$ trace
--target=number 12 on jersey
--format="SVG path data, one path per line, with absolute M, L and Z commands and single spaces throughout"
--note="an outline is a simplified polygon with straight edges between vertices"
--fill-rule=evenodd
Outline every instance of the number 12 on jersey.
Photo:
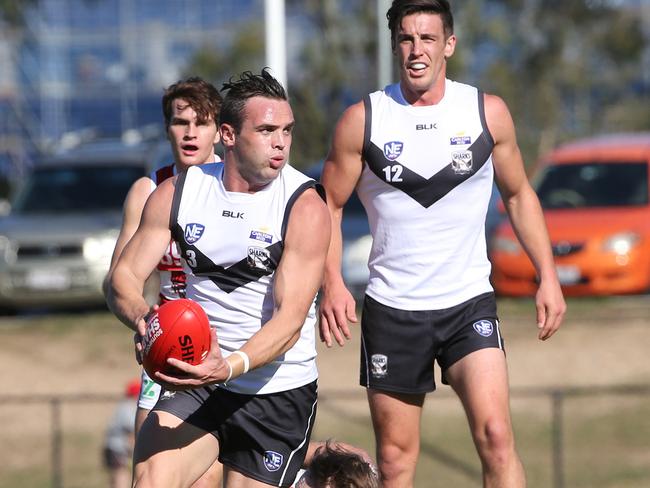
M 401 182 L 403 181 L 401 177 L 402 176 L 403 166 L 398 164 L 394 165 L 390 165 L 383 168 L 383 172 L 385 173 L 385 180 L 390 183 L 391 182 Z

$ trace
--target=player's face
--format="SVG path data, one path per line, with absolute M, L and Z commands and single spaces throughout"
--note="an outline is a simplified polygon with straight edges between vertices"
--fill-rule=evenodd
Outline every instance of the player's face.
M 244 118 L 241 129 L 237 134 L 229 124 L 223 124 L 221 128 L 224 146 L 231 151 L 232 161 L 239 177 L 244 180 L 249 190 L 256 191 L 272 182 L 278 175 L 288 160 L 292 139 L 292 134 L 295 123 L 291 107 L 287 101 L 257 96 L 249 99 L 246 103 L 244 110 Z
M 168 130 L 168 137 L 170 141 L 176 164 L 180 166 L 181 170 L 191 166 L 215 161 L 214 145 L 219 142 L 219 135 L 215 121 L 211 119 L 201 123 L 197 122 L 197 115 L 193 108 L 183 99 L 175 99 L 172 104 L 172 114 Z
M 414 104 L 425 93 L 443 85 L 446 74 L 446 58 L 450 57 L 454 51 L 456 39 L 454 35 L 445 38 L 442 20 L 439 15 L 430 13 L 416 13 L 404 17 L 396 34 L 395 47 L 399 64 L 402 89 L 408 101 Z

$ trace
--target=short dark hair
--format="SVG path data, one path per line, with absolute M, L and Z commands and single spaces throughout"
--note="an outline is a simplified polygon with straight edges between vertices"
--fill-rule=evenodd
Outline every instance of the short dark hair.
M 274 99 L 283 100 L 288 100 L 287 95 L 285 90 L 281 83 L 271 75 L 267 68 L 264 68 L 259 75 L 255 74 L 250 71 L 245 71 L 239 75 L 237 79 L 230 78 L 229 81 L 223 84 L 221 91 L 227 91 L 219 117 L 219 125 L 226 123 L 234 127 L 236 132 L 240 132 L 243 122 L 245 105 L 248 99 L 258 96 Z
M 194 76 L 177 82 L 169 86 L 164 92 L 162 99 L 162 108 L 166 127 L 169 127 L 173 111 L 173 101 L 178 98 L 185 100 L 196 113 L 198 123 L 204 123 L 212 119 L 217 123 L 223 100 L 221 95 L 215 86 L 199 77 Z
M 394 50 L 396 43 L 396 35 L 401 25 L 401 22 L 404 17 L 412 14 L 421 12 L 437 14 L 441 16 L 446 39 L 452 35 L 454 30 L 453 21 L 453 17 L 448 0 L 393 0 L 391 7 L 387 11 L 386 16 L 388 20 L 388 26 L 391 32 L 391 43 Z
M 358 454 L 335 446 L 329 439 L 324 446 L 319 447 L 316 451 L 309 467 L 309 481 L 311 486 L 321 488 L 327 487 L 336 488 L 379 488 L 379 478 L 375 468 Z

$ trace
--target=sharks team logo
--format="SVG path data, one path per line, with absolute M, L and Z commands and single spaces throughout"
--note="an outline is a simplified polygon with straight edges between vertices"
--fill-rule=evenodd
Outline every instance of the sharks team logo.
M 247 256 L 247 263 L 250 268 L 259 269 L 265 271 L 269 271 L 271 267 L 271 255 L 268 249 L 252 246 L 248 247 Z
M 458 151 L 452 153 L 452 161 L 451 165 L 454 173 L 461 175 L 467 174 L 471 172 L 473 163 L 471 151 Z
M 199 240 L 202 236 L 205 229 L 204 225 L 197 223 L 189 223 L 185 225 L 184 233 L 184 237 L 185 241 L 189 244 L 193 244 Z
M 392 141 L 384 144 L 384 154 L 387 159 L 392 161 L 398 158 L 402 154 L 404 144 L 399 141 Z
M 376 378 L 383 378 L 387 376 L 388 372 L 388 359 L 386 355 L 380 354 L 373 354 L 371 357 L 371 375 Z

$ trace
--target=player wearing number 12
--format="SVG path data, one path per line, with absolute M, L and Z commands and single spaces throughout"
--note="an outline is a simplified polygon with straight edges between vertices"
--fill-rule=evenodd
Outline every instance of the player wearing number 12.
M 159 260 L 172 236 L 179 245 L 188 273 L 186 296 L 204 307 L 214 331 L 210 352 L 201 364 L 195 366 L 170 358 L 167 362 L 182 372 L 178 375 L 155 373 L 166 390 L 145 422 L 135 448 L 135 486 L 189 487 L 217 458 L 223 463 L 225 487 L 291 486 L 306 454 L 316 411 L 315 297 L 321 282 L 330 234 L 330 221 L 320 186 L 287 164 L 295 120 L 283 87 L 265 70 L 259 75 L 247 72 L 223 85 L 227 92 L 219 118 L 222 143 L 225 149 L 224 163 L 195 166 L 159 185 L 146 203 L 141 224 L 113 270 L 108 305 L 125 324 L 142 335 L 150 311 L 142 295 L 142 285 Z
M 337 124 L 329 156 L 324 164 L 322 179 L 334 223 L 321 304 L 321 335 L 329 346 L 333 337 L 341 346 L 349 335 L 348 320 L 356 322 L 355 304 L 341 277 L 341 212 L 346 201 L 355 188 L 367 212 L 373 241 L 369 262 L 370 273 L 362 316 L 361 384 L 366 387 L 376 437 L 377 459 L 385 488 L 413 486 L 419 447 L 421 411 L 426 393 L 435 389 L 433 366 L 438 361 L 444 382 L 450 384 L 463 403 L 482 465 L 485 487 L 525 487 L 524 471 L 517 454 L 510 419 L 507 372 L 486 250 L 485 219 L 494 176 L 515 229 L 537 270 L 540 282 L 536 299 L 539 339 L 549 339 L 560 325 L 565 309 L 539 201 L 527 180 L 511 117 L 503 99 L 446 78 L 446 64 L 457 44 L 448 0 L 394 0 L 386 15 L 401 81 L 371 94 L 347 110 Z

